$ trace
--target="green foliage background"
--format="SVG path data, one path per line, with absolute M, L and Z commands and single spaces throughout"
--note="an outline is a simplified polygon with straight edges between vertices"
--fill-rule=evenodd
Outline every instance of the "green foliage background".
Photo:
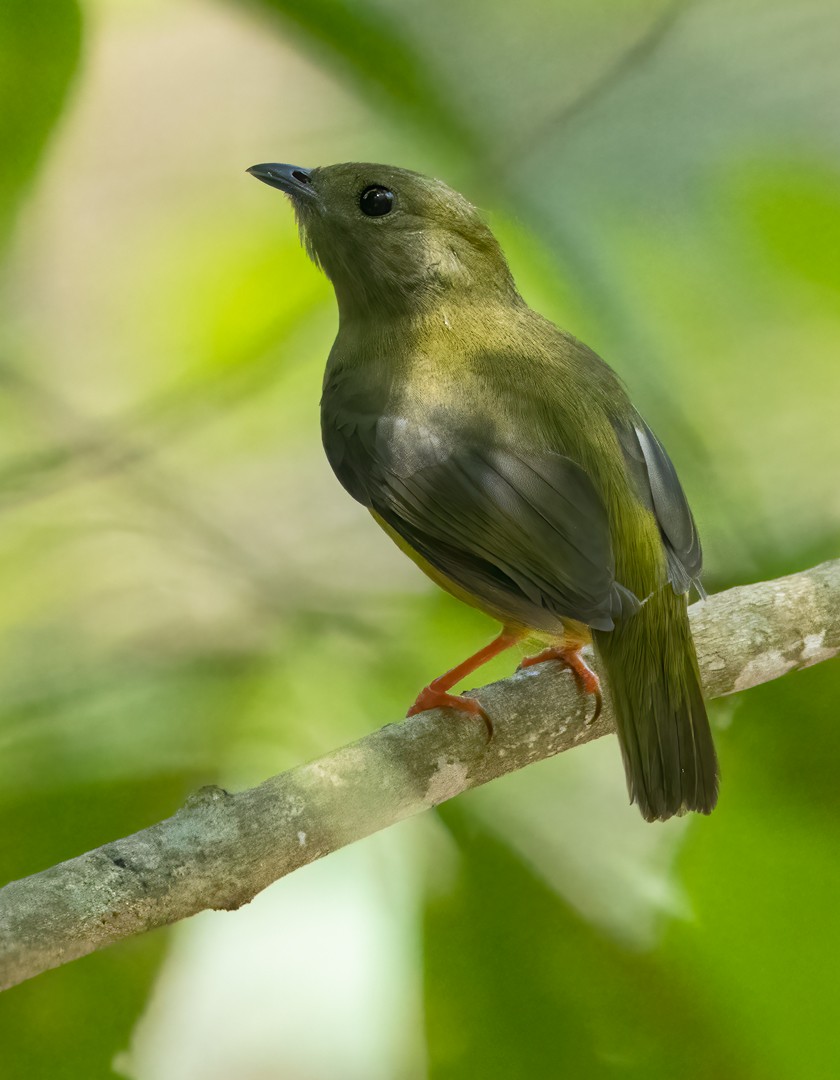
M 490 624 L 431 589 L 339 489 L 321 456 L 317 408 L 322 367 L 336 324 L 330 288 L 301 254 L 286 202 L 243 174 L 254 161 L 385 160 L 442 176 L 489 212 L 528 300 L 600 351 L 620 372 L 677 463 L 703 532 L 710 590 L 793 571 L 837 554 L 840 531 L 840 122 L 840 8 L 828 0 L 697 0 L 667 5 L 649 0 L 414 1 L 8 0 L 0 9 L 0 239 L 0 421 L 0 880 L 23 876 L 165 816 L 199 783 L 243 786 L 400 716 L 420 685 L 488 636 Z M 795 1080 L 838 1075 L 838 670 L 831 662 L 715 708 L 724 788 L 714 817 L 647 827 L 626 805 L 619 757 L 610 739 L 532 768 L 295 874 L 234 915 L 209 914 L 44 975 L 0 997 L 3 1077 L 294 1078 L 642 1077 Z

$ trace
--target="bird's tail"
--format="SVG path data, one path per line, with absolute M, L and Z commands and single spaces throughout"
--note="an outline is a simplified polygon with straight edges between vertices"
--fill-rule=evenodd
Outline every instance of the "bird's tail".
M 592 634 L 607 676 L 631 802 L 636 802 L 645 820 L 664 820 L 690 810 L 710 814 L 718 799 L 718 765 L 700 685 L 696 655 L 688 621 L 686 599 L 667 586 L 655 592 L 635 614 L 617 621 L 614 631 L 597 631 Z

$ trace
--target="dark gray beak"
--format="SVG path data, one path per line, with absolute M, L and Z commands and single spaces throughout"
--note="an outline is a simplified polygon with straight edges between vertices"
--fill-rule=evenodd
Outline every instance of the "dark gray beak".
M 311 198 L 315 197 L 310 171 L 294 165 L 277 163 L 265 163 L 252 166 L 245 171 L 265 183 L 282 191 L 293 198 Z

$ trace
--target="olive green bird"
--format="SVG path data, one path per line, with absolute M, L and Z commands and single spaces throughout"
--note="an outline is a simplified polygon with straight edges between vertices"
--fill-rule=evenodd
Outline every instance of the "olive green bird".
M 503 629 L 495 641 L 423 689 L 409 714 L 439 706 L 483 714 L 477 701 L 448 693 L 456 683 L 499 652 L 523 640 L 538 639 L 546 648 L 525 664 L 555 657 L 570 666 L 582 688 L 601 698 L 598 680 L 579 654 L 592 639 L 609 683 L 630 796 L 647 820 L 664 820 L 688 810 L 710 813 L 717 801 L 718 771 L 687 614 L 687 592 L 700 581 L 702 557 L 695 523 L 673 465 L 659 441 L 632 405 L 619 378 L 594 352 L 528 307 L 516 287 L 499 244 L 472 204 L 440 181 L 386 165 L 350 163 L 309 170 L 285 164 L 260 164 L 248 172 L 291 197 L 306 250 L 334 284 L 340 327 L 327 363 L 321 407 L 324 448 L 340 483 L 438 585 L 501 622 Z

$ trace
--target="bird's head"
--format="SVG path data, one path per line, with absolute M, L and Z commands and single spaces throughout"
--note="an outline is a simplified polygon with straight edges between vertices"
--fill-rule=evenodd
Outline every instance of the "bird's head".
M 305 249 L 333 282 L 342 318 L 423 311 L 446 299 L 463 303 L 519 299 L 499 244 L 473 204 L 441 182 L 417 173 L 386 165 L 349 163 L 310 169 L 284 164 L 262 164 L 251 167 L 247 172 L 291 197 Z

